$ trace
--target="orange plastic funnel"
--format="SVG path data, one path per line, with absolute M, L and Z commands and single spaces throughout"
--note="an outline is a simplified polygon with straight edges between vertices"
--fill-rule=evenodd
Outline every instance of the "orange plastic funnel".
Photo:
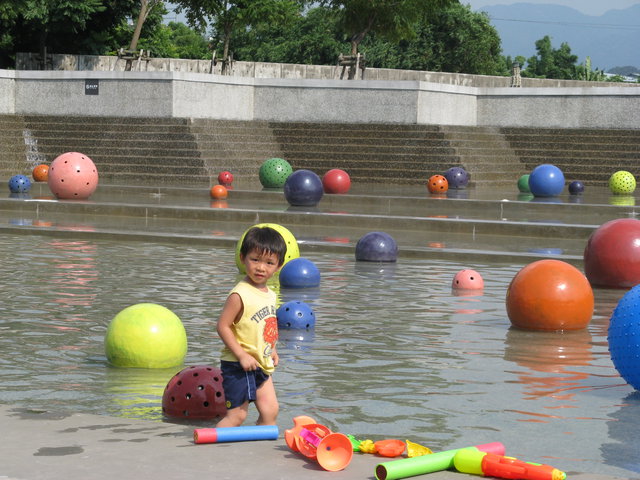
M 296 444 L 299 452 L 311 459 L 316 460 L 317 456 L 317 449 L 322 439 L 333 432 L 326 426 L 319 424 L 307 424 L 302 427 L 296 436 Z M 309 431 L 314 437 L 318 437 L 318 444 L 311 443 L 308 439 L 303 438 L 302 433 L 303 429 Z
M 317 448 L 317 460 L 321 467 L 328 471 L 338 471 L 344 469 L 351 461 L 353 454 L 353 447 L 350 440 L 346 435 L 339 433 L 331 433 L 322 439 Z

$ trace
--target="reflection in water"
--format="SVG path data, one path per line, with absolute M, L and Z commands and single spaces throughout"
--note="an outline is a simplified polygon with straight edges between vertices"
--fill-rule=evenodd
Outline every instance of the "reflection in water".
M 602 444 L 602 451 L 605 461 L 608 463 L 633 472 L 640 473 L 640 437 L 637 435 L 640 430 L 640 392 L 636 391 L 624 398 L 617 411 L 609 415 L 610 419 L 607 423 L 608 427 L 610 440 L 615 441 Z
M 55 301 L 65 307 L 82 306 L 91 306 L 97 295 L 93 284 L 98 278 L 98 272 L 96 266 L 95 256 L 97 252 L 97 247 L 94 243 L 86 241 L 49 241 L 48 246 L 52 248 L 54 253 L 53 263 L 51 273 L 51 281 L 54 285 L 54 292 L 57 297 Z

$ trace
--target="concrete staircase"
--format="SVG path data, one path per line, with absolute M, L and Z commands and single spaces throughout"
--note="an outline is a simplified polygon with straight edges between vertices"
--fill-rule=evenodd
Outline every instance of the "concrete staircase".
M 69 117 L 0 115 L 0 178 L 7 179 L 18 173 L 30 175 L 33 167 L 40 163 L 51 163 L 56 156 L 67 151 L 80 151 L 90 156 L 97 165 L 102 183 L 122 184 L 206 186 L 216 183 L 217 173 L 230 170 L 242 188 L 260 187 L 257 173 L 264 160 L 273 157 L 283 157 L 296 169 L 310 169 L 321 175 L 331 168 L 345 169 L 356 183 L 423 184 L 432 174 L 440 174 L 453 166 L 463 166 L 471 175 L 472 184 L 495 185 L 513 185 L 521 175 L 542 163 L 553 163 L 563 169 L 567 180 L 579 179 L 588 184 L 605 184 L 613 171 L 623 168 L 636 174 L 637 156 L 640 151 L 640 130 L 521 129 L 383 124 L 335 124 L 256 122 L 168 118 Z

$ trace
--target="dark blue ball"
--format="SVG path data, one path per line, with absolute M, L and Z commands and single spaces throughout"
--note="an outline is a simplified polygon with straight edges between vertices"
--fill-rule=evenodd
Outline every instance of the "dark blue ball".
M 460 167 L 452 167 L 445 172 L 444 176 L 447 180 L 450 188 L 457 189 L 461 189 L 465 188 L 468 184 L 469 180 L 469 175 L 464 168 Z
M 11 177 L 8 183 L 9 188 L 12 193 L 21 193 L 28 192 L 31 186 L 31 182 L 30 182 L 29 178 L 24 175 L 15 175 Z
M 624 380 L 637 390 L 640 390 L 640 285 L 637 285 L 625 294 L 616 306 L 610 320 L 608 331 L 608 341 L 611 358 L 615 367 Z
M 356 260 L 361 261 L 386 262 L 395 262 L 397 259 L 398 248 L 394 239 L 388 234 L 384 232 L 369 232 L 359 239 L 356 245 L 355 252 Z
M 284 304 L 279 307 L 276 312 L 278 327 L 284 329 L 308 329 L 315 326 L 315 315 L 311 307 L 306 303 L 299 301 L 292 301 Z
M 573 195 L 577 195 L 583 193 L 585 188 L 583 183 L 580 181 L 572 181 L 569 185 L 568 187 L 569 193 Z
M 287 262 L 282 268 L 279 275 L 280 285 L 286 288 L 306 288 L 317 287 L 320 283 L 320 272 L 316 265 L 311 261 L 303 257 L 298 257 Z
M 284 195 L 288 203 L 293 206 L 316 206 L 321 199 L 324 193 L 322 181 L 318 175 L 309 170 L 301 169 L 293 172 L 287 179 L 284 185 Z

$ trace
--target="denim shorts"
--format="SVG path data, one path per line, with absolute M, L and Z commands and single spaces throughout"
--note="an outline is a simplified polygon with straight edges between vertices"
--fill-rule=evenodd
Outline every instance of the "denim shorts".
M 246 402 L 254 402 L 256 399 L 256 390 L 266 381 L 271 377 L 259 368 L 254 371 L 245 371 L 242 367 L 239 362 L 234 362 L 221 360 L 221 369 L 223 380 L 222 384 L 225 396 L 227 410 L 241 406 Z

